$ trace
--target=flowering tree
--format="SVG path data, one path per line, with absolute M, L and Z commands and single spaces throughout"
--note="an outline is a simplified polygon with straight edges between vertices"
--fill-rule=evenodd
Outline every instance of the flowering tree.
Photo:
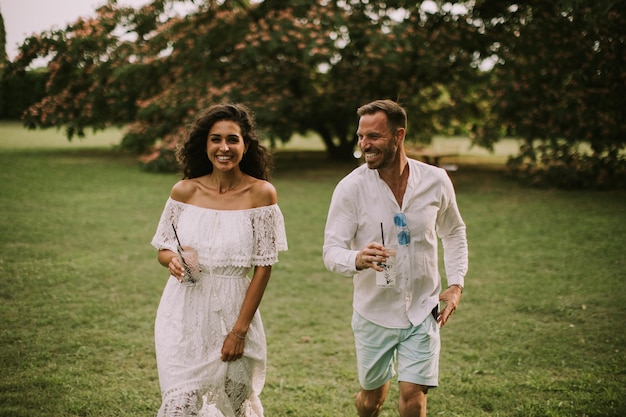
M 102 129 L 111 124 L 131 124 L 122 146 L 143 153 L 154 144 L 158 145 L 148 159 L 167 153 L 197 110 L 217 101 L 226 100 L 245 102 L 255 110 L 259 124 L 273 140 L 288 140 L 294 132 L 314 131 L 321 136 L 331 158 L 350 158 L 355 144 L 355 112 L 357 107 L 376 98 L 396 98 L 410 110 L 411 131 L 416 138 L 425 139 L 438 129 L 463 124 L 466 114 L 475 113 L 475 105 L 465 97 L 463 88 L 477 79 L 478 71 L 471 66 L 472 52 L 462 44 L 477 28 L 442 10 L 426 13 L 420 9 L 420 3 L 386 1 L 264 1 L 259 3 L 210 1 L 200 4 L 196 10 L 182 17 L 167 15 L 167 7 L 175 1 L 157 0 L 139 10 L 118 7 L 114 0 L 98 9 L 95 17 L 79 20 L 62 31 L 49 32 L 26 40 L 16 61 L 18 67 L 25 68 L 37 57 L 50 56 L 47 97 L 29 108 L 24 118 L 29 127 L 67 126 L 67 137 L 84 134 L 84 128 Z
M 146 15 L 159 15 L 159 4 L 151 5 L 137 12 L 129 8 L 119 8 L 112 3 L 97 9 L 95 17 L 82 18 L 65 29 L 46 32 L 38 36 L 29 37 L 20 48 L 20 53 L 14 62 L 13 71 L 22 71 L 38 57 L 50 57 L 47 69 L 46 97 L 29 108 L 24 115 L 24 121 L 29 128 L 39 127 L 66 126 L 67 135 L 70 140 L 74 135 L 83 136 L 85 128 L 102 129 L 112 124 L 124 124 L 137 117 L 138 101 L 158 92 L 158 87 L 153 84 L 155 71 L 141 71 L 147 67 L 135 50 L 144 43 L 142 38 L 151 29 L 146 22 Z M 121 28 L 125 28 L 136 35 L 136 42 L 120 38 Z
M 45 98 L 29 108 L 23 118 L 30 127 L 66 126 L 69 139 L 89 127 L 100 130 L 111 124 L 129 125 L 121 145 L 144 155 L 144 161 L 160 167 L 170 165 L 175 142 L 198 110 L 221 100 L 246 102 L 256 113 L 259 125 L 270 139 L 286 141 L 296 132 L 318 132 L 332 159 L 351 158 L 355 143 L 356 107 L 376 98 L 393 98 L 405 106 L 409 114 L 409 139 L 427 142 L 434 133 L 465 133 L 488 149 L 506 130 L 527 139 L 523 154 L 510 165 L 518 172 L 538 179 L 551 170 L 557 178 L 563 178 L 559 170 L 573 170 L 595 178 L 594 182 L 614 182 L 624 172 L 623 151 L 626 139 L 623 71 L 625 14 L 624 0 L 503 1 L 487 0 L 467 2 L 384 0 L 325 0 L 203 1 L 182 17 L 171 13 L 173 5 L 190 1 L 156 0 L 138 10 L 120 7 L 111 0 L 92 17 L 82 19 L 62 30 L 27 39 L 12 67 L 21 71 L 39 56 L 50 57 Z M 576 152 L 582 141 L 592 145 L 591 159 Z M 478 69 L 487 57 L 497 62 L 491 72 Z
M 433 133 L 466 119 L 474 104 L 464 99 L 464 90 L 478 79 L 478 71 L 470 65 L 472 53 L 467 51 L 460 32 L 471 33 L 478 29 L 443 11 L 427 14 L 420 10 L 420 3 L 400 2 L 326 2 L 322 5 L 304 1 L 289 2 L 289 6 L 265 11 L 251 27 L 245 43 L 258 46 L 262 51 L 239 47 L 247 57 L 242 62 L 253 60 L 262 70 L 252 74 L 253 78 L 246 85 L 242 100 L 261 104 L 269 100 L 261 115 L 282 139 L 287 139 L 295 129 L 303 132 L 311 129 L 321 136 L 332 158 L 350 158 L 355 144 L 356 108 L 372 99 L 387 98 L 397 99 L 407 107 L 410 115 L 410 133 L 414 139 L 429 140 Z

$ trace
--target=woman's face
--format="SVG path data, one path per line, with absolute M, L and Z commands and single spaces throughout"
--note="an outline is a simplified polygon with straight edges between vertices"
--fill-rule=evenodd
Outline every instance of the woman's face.
M 225 120 L 214 123 L 209 132 L 207 142 L 207 155 L 214 168 L 221 171 L 228 171 L 233 169 L 239 165 L 247 148 L 241 133 L 241 129 L 239 125 L 232 121 Z

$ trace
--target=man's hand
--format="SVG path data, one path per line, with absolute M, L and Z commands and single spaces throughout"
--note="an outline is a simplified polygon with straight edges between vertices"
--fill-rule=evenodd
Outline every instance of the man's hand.
M 439 314 L 437 321 L 440 326 L 443 327 L 456 309 L 460 301 L 462 292 L 462 288 L 457 285 L 452 285 L 442 292 L 439 297 L 439 301 L 443 301 L 445 303 L 445 307 Z
M 355 265 L 357 270 L 362 270 L 367 268 L 371 268 L 381 273 L 384 270 L 377 264 L 384 263 L 388 259 L 389 255 L 384 246 L 376 242 L 371 242 L 356 255 Z

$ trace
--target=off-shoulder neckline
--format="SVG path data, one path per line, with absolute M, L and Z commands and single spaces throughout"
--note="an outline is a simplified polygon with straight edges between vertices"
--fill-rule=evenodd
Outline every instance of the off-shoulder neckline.
M 215 212 L 227 212 L 234 213 L 243 212 L 258 211 L 270 208 L 276 207 L 277 203 L 269 205 L 256 207 L 247 209 L 234 209 L 230 210 L 220 209 L 216 209 L 203 207 L 192 204 L 187 203 L 176 200 L 169 196 L 168 201 L 178 204 L 191 207 L 202 210 L 210 211 Z

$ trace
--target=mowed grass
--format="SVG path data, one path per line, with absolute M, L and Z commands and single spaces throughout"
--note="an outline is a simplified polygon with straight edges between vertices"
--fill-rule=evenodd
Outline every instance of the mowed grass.
M 80 146 L 0 146 L 0 314 L 0 417 L 154 416 L 161 402 L 153 346 L 153 321 L 167 273 L 156 261 L 156 251 L 148 245 L 170 189 L 178 176 L 143 173 L 133 158 L 86 139 Z M 459 170 L 450 173 L 456 186 L 459 204 L 468 227 L 470 268 L 461 305 L 442 333 L 443 345 L 439 387 L 429 394 L 429 416 L 626 416 L 626 291 L 624 246 L 626 242 L 626 192 L 531 190 L 504 178 L 500 171 L 459 164 Z M 351 329 L 351 280 L 326 271 L 320 257 L 327 208 L 334 185 L 354 166 L 327 163 L 317 153 L 279 153 L 273 180 L 286 221 L 289 246 L 274 269 L 261 309 L 268 339 L 268 374 L 262 398 L 267 416 L 354 416 L 353 395 L 358 391 Z M 394 383 L 382 416 L 396 416 L 397 389 Z M 0 128 L 0 142 L 7 144 L 10 135 Z

